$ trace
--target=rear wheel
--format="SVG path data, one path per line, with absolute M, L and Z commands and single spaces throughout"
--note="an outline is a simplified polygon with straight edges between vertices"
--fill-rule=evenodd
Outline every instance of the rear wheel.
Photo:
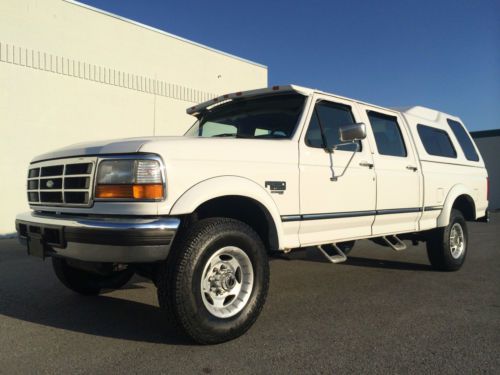
M 267 256 L 263 243 L 255 231 L 247 225 L 236 220 L 224 218 L 211 218 L 198 221 L 185 233 L 182 243 L 175 247 L 158 275 L 158 295 L 160 307 L 165 311 L 176 326 L 195 341 L 202 344 L 216 344 L 236 338 L 246 332 L 256 320 L 262 309 L 267 295 L 269 283 L 269 268 Z
M 453 271 L 460 269 L 465 260 L 468 244 L 468 234 L 466 222 L 461 212 L 453 208 L 450 217 L 449 224 L 445 227 L 435 229 L 431 235 L 427 242 L 427 253 L 432 267 L 438 270 Z
M 118 271 L 110 271 L 104 274 L 91 272 L 71 266 L 66 259 L 54 257 L 53 256 L 52 261 L 53 268 L 58 279 L 68 288 L 82 295 L 98 295 L 102 289 L 118 289 L 122 287 L 131 279 L 134 274 L 133 270 L 128 268 Z

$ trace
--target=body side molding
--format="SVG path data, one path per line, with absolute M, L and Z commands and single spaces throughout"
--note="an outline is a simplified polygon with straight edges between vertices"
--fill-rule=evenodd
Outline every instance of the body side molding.
M 441 210 L 444 208 L 441 206 L 427 206 L 425 207 L 390 209 L 361 211 L 336 212 L 332 213 L 303 214 L 305 215 L 296 214 L 298 215 L 282 215 L 281 218 L 282 222 L 298 221 L 319 220 L 327 219 L 346 218 L 359 217 L 364 216 L 379 215 L 398 214 L 419 212 L 428 211 Z

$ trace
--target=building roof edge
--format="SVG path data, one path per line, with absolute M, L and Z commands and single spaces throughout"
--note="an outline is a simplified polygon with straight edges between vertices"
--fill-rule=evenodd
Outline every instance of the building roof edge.
M 86 4 L 75 0 L 62 0 L 62 1 L 85 8 L 92 11 L 126 22 L 149 30 L 178 40 L 222 55 L 247 63 L 263 68 L 267 70 L 268 68 L 267 66 L 254 61 L 249 60 L 199 43 L 193 41 L 145 24 L 115 14 Z

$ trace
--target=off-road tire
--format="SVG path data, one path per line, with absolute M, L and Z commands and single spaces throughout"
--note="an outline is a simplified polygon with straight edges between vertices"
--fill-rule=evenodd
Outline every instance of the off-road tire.
M 132 277 L 134 273 L 131 269 L 127 269 L 120 271 L 113 272 L 108 275 L 103 275 L 75 268 L 70 266 L 65 259 L 61 258 L 53 257 L 52 262 L 53 268 L 56 275 L 63 285 L 77 293 L 84 295 L 97 295 L 104 289 L 118 289 L 124 286 Z
M 261 239 L 253 229 L 244 223 L 233 219 L 225 218 L 209 218 L 196 222 L 181 234 L 182 240 L 175 244 L 167 259 L 159 269 L 157 277 L 158 297 L 160 306 L 176 328 L 200 344 L 218 344 L 239 337 L 251 327 L 259 315 L 264 305 L 269 286 L 269 265 L 266 251 Z M 224 318 L 219 318 L 211 314 L 203 303 L 200 284 L 205 264 L 216 251 L 227 246 L 236 246 L 245 252 L 252 264 L 254 276 L 254 282 L 249 300 L 242 310 L 232 317 Z
M 460 210 L 452 209 L 450 216 L 450 220 L 448 225 L 444 227 L 434 229 L 431 233 L 427 241 L 427 252 L 430 263 L 434 269 L 442 271 L 455 271 L 461 268 L 465 260 L 468 246 L 468 234 L 466 222 Z M 461 254 L 458 258 L 453 257 L 451 247 L 450 234 L 453 226 L 457 224 L 461 227 L 465 241 L 465 246 Z

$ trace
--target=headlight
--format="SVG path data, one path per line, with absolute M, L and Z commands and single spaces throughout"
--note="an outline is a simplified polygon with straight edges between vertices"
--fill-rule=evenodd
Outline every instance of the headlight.
M 108 199 L 117 199 L 160 200 L 164 198 L 164 193 L 161 169 L 161 165 L 157 160 L 143 159 L 136 160 L 132 159 L 118 159 L 116 160 L 105 160 L 100 163 L 97 175 L 95 193 L 95 198 Z

